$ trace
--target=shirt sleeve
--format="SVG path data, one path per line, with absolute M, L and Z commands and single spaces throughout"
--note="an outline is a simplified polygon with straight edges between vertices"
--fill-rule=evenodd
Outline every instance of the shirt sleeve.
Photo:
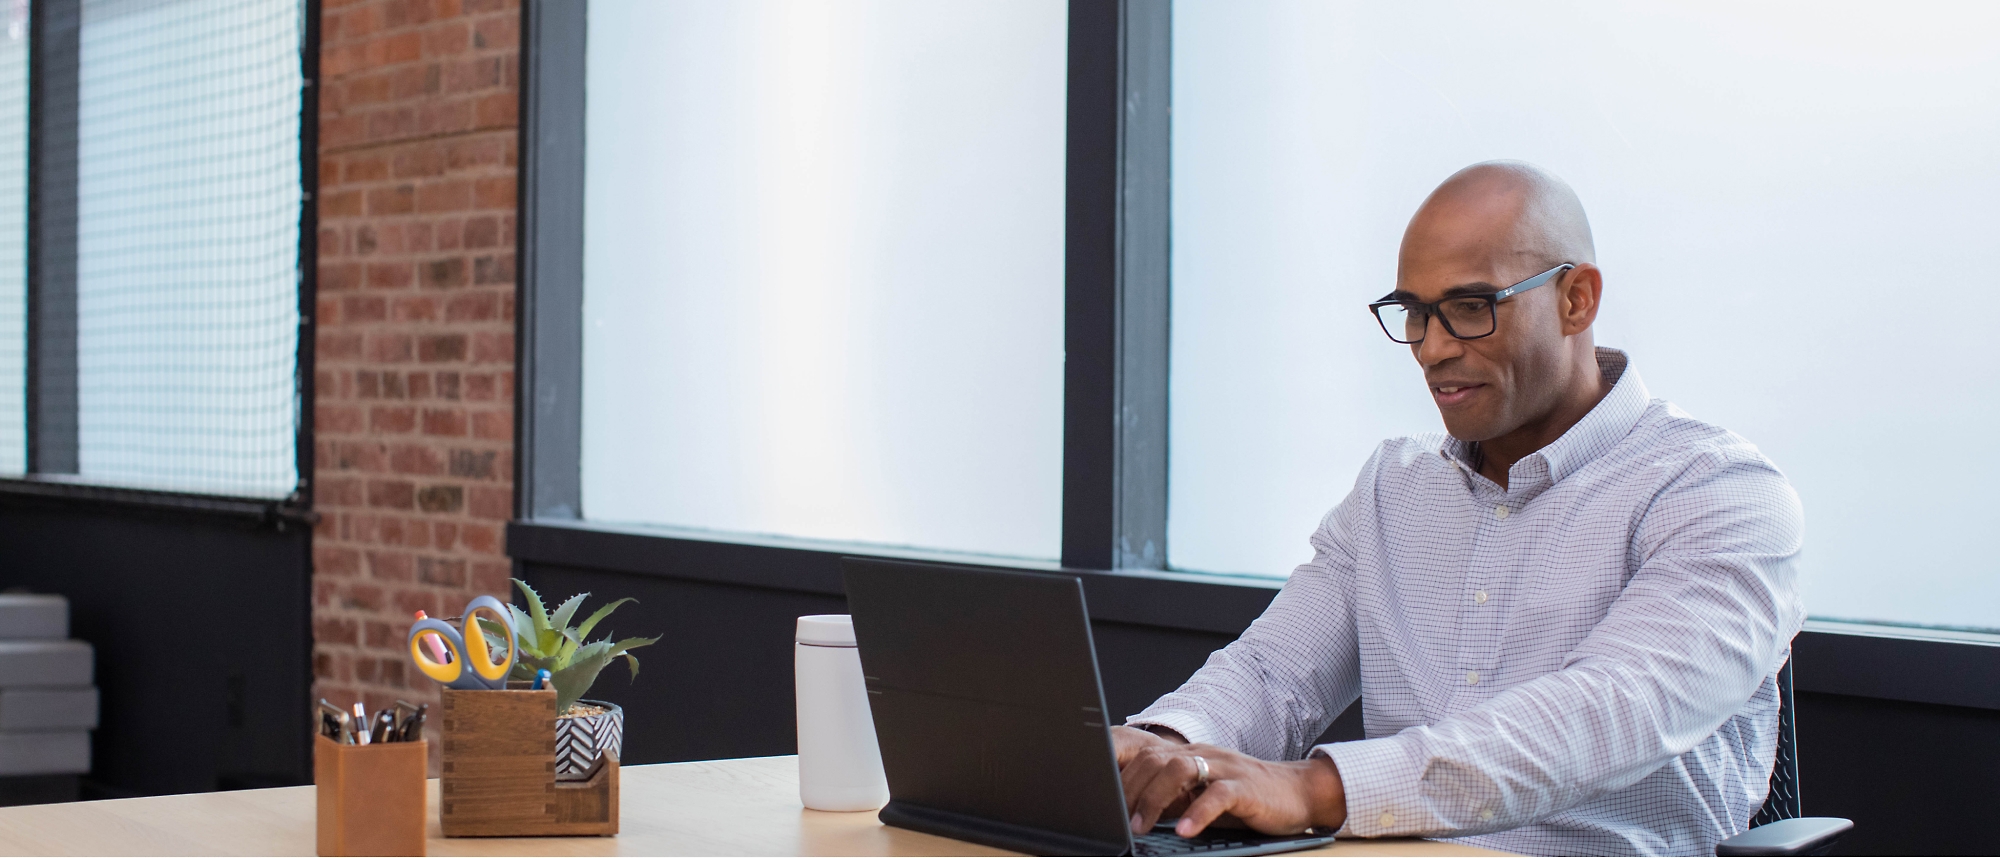
M 1375 467 L 1372 458 L 1347 500 L 1326 515 L 1311 538 L 1314 558 L 1298 567 L 1263 614 L 1237 640 L 1213 654 L 1187 682 L 1126 722 L 1132 726 L 1158 725 L 1172 729 L 1190 741 L 1228 747 L 1265 760 L 1300 760 L 1317 737 L 1359 696 L 1359 656 L 1351 598 L 1354 557 L 1350 535 L 1365 505 L 1363 486 L 1371 485 Z
M 1760 457 L 1722 452 L 1686 466 L 1658 492 L 1636 526 L 1633 551 L 1639 563 L 1620 596 L 1560 669 L 1508 689 L 1476 708 L 1383 738 L 1319 746 L 1312 753 L 1330 758 L 1340 771 L 1349 811 L 1345 832 L 1361 836 L 1464 835 L 1517 827 L 1632 784 L 1695 747 L 1743 707 L 1780 665 L 1805 616 L 1796 589 L 1796 559 L 1802 543 L 1802 515 L 1796 495 L 1781 475 Z

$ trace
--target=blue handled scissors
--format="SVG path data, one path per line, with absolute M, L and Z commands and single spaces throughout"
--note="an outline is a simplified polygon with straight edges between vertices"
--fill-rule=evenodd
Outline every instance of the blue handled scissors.
M 477 596 L 469 602 L 463 614 L 464 632 L 443 620 L 428 618 L 417 620 L 411 628 L 408 641 L 412 661 L 425 675 L 449 688 L 475 690 L 504 689 L 516 656 L 516 633 L 511 616 L 502 603 L 492 596 Z M 481 612 L 490 613 L 506 630 L 507 648 L 502 658 L 496 660 L 477 621 Z M 432 656 L 441 645 L 448 660 L 440 661 Z

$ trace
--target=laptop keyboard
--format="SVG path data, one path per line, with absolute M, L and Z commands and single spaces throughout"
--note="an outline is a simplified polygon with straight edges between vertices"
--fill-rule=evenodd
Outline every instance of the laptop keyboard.
M 1201 853 L 1248 846 L 1251 841 L 1242 839 L 1232 839 L 1226 836 L 1187 838 L 1168 832 L 1157 831 L 1133 837 L 1134 851 L 1137 856 L 1156 856 Z

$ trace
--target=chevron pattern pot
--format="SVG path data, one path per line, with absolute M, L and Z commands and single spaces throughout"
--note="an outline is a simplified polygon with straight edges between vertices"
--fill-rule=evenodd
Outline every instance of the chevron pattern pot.
M 609 751 L 615 756 L 622 758 L 623 709 L 615 704 L 591 700 L 580 700 L 579 703 L 602 707 L 605 711 L 595 715 L 557 718 L 556 723 L 556 743 L 555 754 L 558 773 L 579 773 L 587 771 L 596 761 L 601 751 Z

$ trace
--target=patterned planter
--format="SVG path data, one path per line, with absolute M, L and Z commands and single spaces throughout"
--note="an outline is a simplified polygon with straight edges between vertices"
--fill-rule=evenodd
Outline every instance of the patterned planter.
M 615 757 L 622 758 L 623 710 L 618 705 L 595 700 L 579 700 L 579 704 L 587 704 L 602 707 L 605 711 L 596 715 L 557 718 L 555 751 L 558 774 L 573 774 L 585 772 L 595 763 L 601 751 L 609 751 Z

